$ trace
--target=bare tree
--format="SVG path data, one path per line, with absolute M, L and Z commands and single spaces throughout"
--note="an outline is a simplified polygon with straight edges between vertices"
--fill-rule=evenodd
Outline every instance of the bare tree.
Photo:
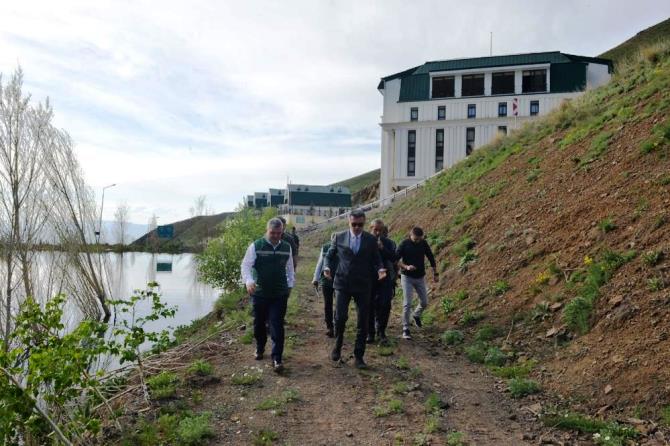
M 209 211 L 207 206 L 207 202 L 206 195 L 200 195 L 195 199 L 194 204 L 189 210 L 191 217 L 206 215 Z
M 115 220 L 116 242 L 125 245 L 127 241 L 127 235 L 128 223 L 130 212 L 130 208 L 126 202 L 123 202 L 118 205 L 114 215 Z

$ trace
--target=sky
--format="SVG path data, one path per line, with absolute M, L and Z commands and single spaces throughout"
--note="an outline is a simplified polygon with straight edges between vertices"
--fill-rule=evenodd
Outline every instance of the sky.
M 106 190 L 103 219 L 110 220 L 120 202 L 130 205 L 130 221 L 145 224 L 155 212 L 161 224 L 189 217 L 189 209 L 198 196 L 205 195 L 211 212 L 232 211 L 245 195 L 291 183 L 328 184 L 380 167 L 380 120 L 382 97 L 376 88 L 380 78 L 432 60 L 484 56 L 489 54 L 489 33 L 493 31 L 493 55 L 554 50 L 595 57 L 651 25 L 670 17 L 669 0 L 527 1 L 370 1 L 171 1 L 64 1 L 0 0 L 0 72 L 5 80 L 20 65 L 25 74 L 24 87 L 36 102 L 48 97 L 55 111 L 55 124 L 72 135 L 82 168 L 99 201 L 103 186 L 117 184 Z

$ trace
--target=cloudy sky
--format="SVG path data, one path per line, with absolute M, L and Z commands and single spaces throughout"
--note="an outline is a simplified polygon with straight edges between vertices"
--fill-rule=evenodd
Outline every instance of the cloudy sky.
M 284 185 L 288 176 L 293 183 L 327 184 L 379 167 L 381 96 L 376 88 L 379 78 L 431 60 L 488 55 L 490 30 L 494 33 L 493 54 L 556 50 L 583 55 L 598 55 L 645 28 L 670 16 L 669 0 L 536 1 L 315 1 L 57 1 L 3 1 L 0 22 L 0 71 L 6 77 L 20 64 L 25 73 L 25 86 L 36 101 L 49 97 L 56 111 L 56 124 L 71 133 L 89 183 L 98 193 L 105 184 L 118 183 L 107 191 L 104 218 L 111 219 L 117 204 L 124 201 L 131 206 L 131 221 L 144 224 L 154 211 L 164 223 L 189 216 L 189 208 L 197 196 L 206 194 L 210 208 L 217 212 L 232 210 L 246 193 Z

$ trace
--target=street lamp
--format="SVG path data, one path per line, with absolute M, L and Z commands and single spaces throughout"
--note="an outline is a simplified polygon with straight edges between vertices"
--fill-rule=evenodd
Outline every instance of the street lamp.
M 109 185 L 102 188 L 102 192 L 101 207 L 99 217 L 99 227 L 97 232 L 95 233 L 96 237 L 96 244 L 99 244 L 100 240 L 100 236 L 102 228 L 101 229 L 102 219 L 102 215 L 103 211 L 104 203 L 105 190 L 112 187 L 116 186 L 115 182 L 114 184 Z

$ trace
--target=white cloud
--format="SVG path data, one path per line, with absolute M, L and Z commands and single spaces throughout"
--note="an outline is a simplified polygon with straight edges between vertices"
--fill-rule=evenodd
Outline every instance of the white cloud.
M 379 118 L 382 100 L 376 88 L 379 78 L 429 60 L 487 55 L 490 30 L 494 33 L 494 54 L 555 50 L 594 56 L 670 15 L 670 3 L 663 0 L 567 2 L 530 1 L 484 2 L 412 1 L 224 1 L 73 1 L 61 2 L 25 0 L 3 6 L 3 19 L 0 23 L 0 72 L 8 74 L 20 63 L 26 73 L 26 87 L 37 99 L 49 95 L 55 106 L 57 124 L 71 132 L 90 183 L 96 188 L 114 182 L 120 185 L 109 191 L 109 219 L 116 202 L 127 201 L 134 210 L 136 221 L 145 222 L 154 210 L 165 221 L 186 217 L 193 198 L 206 193 L 216 211 L 231 210 L 244 194 L 285 183 L 287 174 L 300 183 L 328 183 L 379 167 Z

